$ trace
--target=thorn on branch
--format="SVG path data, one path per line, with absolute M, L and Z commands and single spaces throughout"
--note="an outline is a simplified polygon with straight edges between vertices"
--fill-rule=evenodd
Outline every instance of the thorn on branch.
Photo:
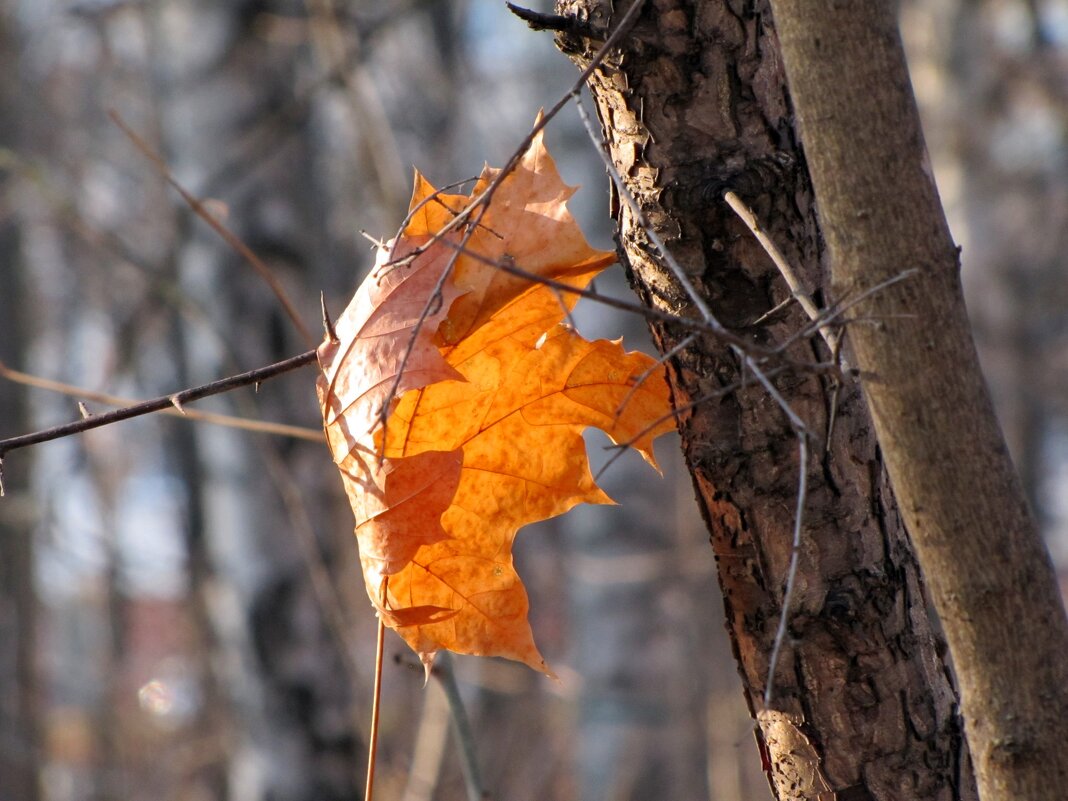
M 297 356 L 260 368 L 178 392 L 171 395 L 163 396 L 105 413 L 90 416 L 71 423 L 63 424 L 39 431 L 0 440 L 0 463 L 8 452 L 50 441 L 146 414 L 162 410 L 172 406 L 184 415 L 183 401 L 190 402 L 260 382 L 315 362 L 317 354 L 315 350 L 310 350 Z
M 388 247 L 386 243 L 380 239 L 374 236 L 365 230 L 361 229 L 358 233 L 367 240 L 380 249 L 387 249 Z
M 325 299 L 325 294 L 321 291 L 320 295 L 322 320 L 325 332 L 328 339 L 332 344 L 336 344 L 340 341 L 337 335 L 335 328 L 328 311 Z
M 89 411 L 84 401 L 78 401 L 78 409 L 82 419 L 89 419 L 92 415 Z

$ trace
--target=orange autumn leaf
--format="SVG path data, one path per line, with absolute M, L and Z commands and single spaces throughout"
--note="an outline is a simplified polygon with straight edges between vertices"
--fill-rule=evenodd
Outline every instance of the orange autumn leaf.
M 372 434 L 380 424 L 380 410 L 393 394 L 441 380 L 462 377 L 446 363 L 432 340 L 434 329 L 459 291 L 452 286 L 444 288 L 441 309 L 428 317 L 417 335 L 413 329 L 448 262 L 448 253 L 427 252 L 409 269 L 381 270 L 389 254 L 383 250 L 371 276 L 361 286 L 335 326 L 337 341 L 328 337 L 317 350 L 322 372 L 316 384 L 327 438 L 356 518 L 361 557 L 376 562 L 383 576 L 401 569 L 420 545 L 447 536 L 427 515 L 427 509 L 439 506 L 442 512 L 452 494 L 448 481 L 442 477 L 448 469 L 448 457 L 430 454 L 406 465 L 376 459 Z M 418 243 L 404 242 L 393 249 L 397 258 L 407 254 Z M 406 356 L 405 368 L 397 379 Z
M 417 175 L 410 219 L 398 240 L 379 254 L 378 268 L 359 290 L 337 325 L 338 342 L 328 340 L 318 349 L 323 372 L 318 385 L 328 439 L 356 517 L 356 529 L 367 590 L 384 623 L 397 631 L 428 665 L 437 650 L 510 657 L 549 673 L 534 643 L 527 618 L 528 597 L 512 563 L 511 545 L 520 526 L 565 512 L 578 503 L 612 503 L 592 479 L 581 431 L 597 425 L 618 443 L 632 443 L 652 465 L 652 440 L 673 427 L 663 371 L 646 355 L 625 352 L 619 342 L 586 341 L 561 321 L 577 298 L 498 270 L 492 264 L 505 259 L 532 273 L 582 288 L 615 258 L 589 247 L 565 205 L 574 190 L 563 184 L 539 135 L 514 171 L 504 178 L 458 257 L 462 228 L 432 240 L 500 174 L 487 167 L 470 197 L 440 194 Z M 413 340 L 415 324 L 450 260 L 456 262 L 442 284 L 442 296 Z M 391 402 L 386 426 L 381 425 L 381 406 Z M 413 261 L 402 259 L 431 242 Z M 400 373 L 398 392 L 389 395 Z

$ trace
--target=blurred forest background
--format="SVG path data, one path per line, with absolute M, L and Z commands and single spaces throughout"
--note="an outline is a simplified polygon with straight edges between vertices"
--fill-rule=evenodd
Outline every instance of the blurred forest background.
M 107 115 L 113 108 L 161 154 L 187 189 L 228 213 L 228 224 L 267 263 L 314 332 L 321 289 L 336 316 L 370 266 L 373 254 L 360 232 L 391 236 L 406 208 L 413 164 L 439 186 L 505 161 L 543 107 L 565 92 L 577 75 L 547 35 L 532 33 L 496 0 L 0 0 L 0 251 L 0 358 L 7 368 L 130 399 L 151 397 L 279 360 L 307 349 L 260 278 L 182 202 Z M 310 369 L 197 405 L 199 409 L 303 427 L 288 434 L 254 432 L 156 415 L 8 455 L 0 519 L 0 801 L 338 801 L 361 797 L 370 710 L 375 621 L 358 570 L 350 511 L 325 448 Z M 602 482 L 621 507 L 580 509 L 521 533 L 517 559 L 531 593 L 535 634 L 560 683 L 500 660 L 453 659 L 475 732 L 487 790 L 498 799 L 768 799 L 726 636 L 710 552 L 674 442 L 658 444 L 666 475 L 659 481 L 637 459 L 617 461 Z M 1068 0 L 905 0 L 900 11 L 937 179 L 960 245 L 975 332 L 1011 447 L 1063 575 L 1068 564 L 1068 173 Z M 443 694 L 398 639 L 388 635 L 378 799 L 465 798 Z M 612 247 L 604 171 L 573 109 L 550 126 L 547 140 L 568 183 L 584 185 L 571 207 L 596 246 Z M 0 378 L 0 438 L 77 418 L 78 399 Z M 585 304 L 578 321 L 588 336 L 626 337 L 628 346 L 648 348 L 642 322 Z M 626 294 L 619 270 L 597 289 Z M 591 455 L 603 462 L 605 440 L 590 437 Z

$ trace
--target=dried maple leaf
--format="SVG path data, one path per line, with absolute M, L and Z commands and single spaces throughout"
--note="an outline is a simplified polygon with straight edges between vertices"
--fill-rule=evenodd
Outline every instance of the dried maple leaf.
M 644 354 L 624 352 L 619 342 L 587 341 L 561 322 L 577 298 L 495 269 L 491 264 L 507 259 L 529 272 L 582 288 L 614 260 L 611 254 L 590 248 L 565 206 L 574 190 L 562 183 L 539 135 L 514 172 L 504 178 L 457 258 L 463 230 L 437 235 L 499 175 L 487 167 L 470 197 L 438 194 L 418 175 L 410 220 L 398 240 L 379 254 L 386 278 L 365 282 L 339 321 L 337 343 L 328 339 L 320 348 L 320 396 L 328 439 L 352 504 L 367 590 L 383 621 L 398 632 L 428 664 L 437 650 L 510 657 L 549 672 L 530 635 L 527 594 L 512 564 L 511 546 L 519 527 L 562 513 L 578 503 L 612 503 L 592 479 L 581 432 L 593 424 L 618 442 L 631 442 L 651 464 L 653 438 L 673 428 L 666 384 L 659 368 Z M 441 302 L 431 303 L 430 295 L 452 259 L 456 264 L 443 281 Z M 413 340 L 414 327 L 427 302 L 433 310 Z M 391 402 L 387 425 L 381 425 L 381 405 Z M 403 258 L 430 242 L 430 246 L 408 263 Z M 389 396 L 400 372 L 398 392 Z
M 328 337 L 317 351 L 322 372 L 316 384 L 327 438 L 355 515 L 361 556 L 385 575 L 400 569 L 421 545 L 447 536 L 428 516 L 428 509 L 445 508 L 454 490 L 442 476 L 447 472 L 448 457 L 426 454 L 419 462 L 403 464 L 377 458 L 372 434 L 380 422 L 382 405 L 394 394 L 440 380 L 463 378 L 446 363 L 432 340 L 435 325 L 444 317 L 448 304 L 461 290 L 451 286 L 444 288 L 441 309 L 427 317 L 419 333 L 412 331 L 448 262 L 449 253 L 426 252 L 409 268 L 380 271 L 390 253 L 382 250 L 376 269 L 360 288 L 336 324 L 337 341 Z M 392 252 L 399 258 L 420 243 L 402 242 Z

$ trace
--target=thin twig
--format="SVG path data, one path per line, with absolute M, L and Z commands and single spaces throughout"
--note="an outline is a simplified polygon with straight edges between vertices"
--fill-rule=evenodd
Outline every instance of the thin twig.
M 580 99 L 577 90 L 573 97 L 581 119 L 616 187 L 619 195 L 625 202 L 636 222 L 643 230 L 657 250 L 660 258 L 669 269 L 708 325 L 717 331 L 721 337 L 726 338 L 727 331 L 714 315 L 681 266 L 675 259 L 651 225 L 614 164 Z M 795 431 L 807 431 L 804 423 L 786 402 L 752 357 L 752 346 L 748 343 L 730 344 L 731 349 L 749 368 L 787 416 Z
M 835 320 L 863 299 L 908 276 L 915 271 L 906 271 L 868 290 L 855 299 L 829 312 L 821 312 L 806 291 L 793 269 L 774 243 L 761 228 L 754 214 L 734 192 L 728 191 L 723 198 L 743 221 L 771 259 L 790 288 L 791 293 L 813 323 L 779 346 L 784 349 L 793 341 L 811 335 L 813 327 L 820 333 L 830 350 L 834 360 L 847 367 L 841 360 L 842 335 L 840 330 L 832 326 Z M 764 707 L 770 707 L 774 693 L 774 678 L 789 622 L 789 615 L 799 562 L 803 515 L 807 491 L 808 438 L 805 429 L 795 426 L 799 449 L 799 475 L 793 540 L 779 623 L 773 642 L 764 697 Z M 841 385 L 836 378 L 830 401 L 825 447 L 829 449 L 837 408 L 837 401 Z M 770 389 L 768 382 L 762 382 Z
M 385 430 L 388 425 L 389 407 L 395 397 L 418 336 L 424 324 L 441 302 L 442 290 L 462 252 L 490 207 L 494 195 L 504 181 L 514 170 L 536 137 L 567 104 L 608 53 L 629 29 L 646 0 L 636 0 L 613 33 L 608 38 L 582 73 L 570 92 L 561 97 L 556 104 L 537 121 L 506 163 L 482 192 L 471 200 L 466 208 L 432 237 L 431 241 L 416 249 L 421 252 L 433 242 L 443 240 L 445 236 L 463 225 L 467 226 L 456 251 L 445 266 L 411 332 L 408 343 L 395 376 L 379 410 L 378 418 L 383 428 L 382 443 L 386 442 Z M 379 462 L 384 458 L 384 450 L 379 455 Z M 413 254 L 409 253 L 403 259 L 411 259 Z
M 436 189 L 430 194 L 411 207 L 401 222 L 393 239 L 394 242 L 399 242 L 415 215 L 428 204 L 435 203 L 452 214 L 454 223 L 464 213 L 466 209 L 457 210 L 448 206 L 440 199 L 440 195 L 469 183 L 477 182 L 477 176 L 456 181 Z M 379 283 L 394 269 L 407 266 L 453 230 L 452 223 L 435 232 L 428 241 L 414 248 L 402 257 L 390 260 L 373 270 L 372 275 Z M 388 244 L 361 229 L 360 234 L 370 241 L 380 250 L 386 250 Z
M 671 253 L 654 229 L 616 168 L 614 163 L 581 100 L 578 89 L 571 93 L 579 115 L 621 198 L 625 202 L 636 222 L 642 229 L 658 252 L 660 258 L 668 268 L 707 324 L 718 331 L 727 332 L 711 311 L 704 299 L 698 292 L 684 270 Z
M 820 323 L 822 315 L 789 263 L 775 244 L 761 227 L 751 209 L 732 191 L 727 191 L 724 196 L 725 201 L 746 225 L 775 265 L 786 282 L 794 298 L 813 322 Z M 839 333 L 824 322 L 819 325 L 819 331 L 833 354 L 838 352 Z
M 367 774 L 364 797 L 364 801 L 373 801 L 373 793 L 377 750 L 379 731 L 380 704 L 382 680 L 385 624 L 379 616 L 377 630 L 376 661 L 372 709 L 372 715 L 369 740 L 369 752 Z
M 10 451 L 46 442 L 172 407 L 181 411 L 184 404 L 241 387 L 256 384 L 315 362 L 317 357 L 316 350 L 311 350 L 297 356 L 260 368 L 119 409 L 35 432 L 0 440 L 0 497 L 3 497 L 3 460 Z
M 413 352 L 420 332 L 427 319 L 439 309 L 442 302 L 444 284 L 451 274 L 462 251 L 457 250 L 450 258 L 437 281 L 412 328 L 405 350 L 389 389 L 378 412 L 378 421 L 382 427 L 382 448 L 378 455 L 378 466 L 381 467 L 385 458 L 385 451 L 388 440 L 388 426 L 389 408 L 398 391 L 406 366 Z M 460 245 L 465 246 L 473 234 L 476 227 L 488 209 L 488 205 L 482 207 L 474 223 L 465 230 Z
M 790 608 L 799 562 L 803 515 L 807 493 L 807 471 L 808 451 L 807 436 L 802 432 L 798 432 L 799 448 L 799 478 L 791 554 L 779 622 L 773 644 L 764 696 L 764 706 L 769 709 L 772 702 L 775 671 L 787 630 Z
M 837 417 L 838 405 L 842 387 L 842 380 L 836 376 L 831 378 L 832 386 L 829 402 L 828 417 L 824 440 L 824 452 L 828 454 L 830 453 L 833 434 Z M 839 350 L 832 350 L 832 359 L 837 362 L 840 361 L 840 350 L 842 342 L 841 337 L 836 339 L 836 344 Z
M 447 652 L 438 652 L 431 674 L 437 678 L 448 700 L 454 732 L 457 738 L 461 759 L 461 770 L 464 777 L 469 801 L 484 801 L 485 797 L 476 752 L 475 738 L 454 674 L 452 660 Z
M 682 414 L 710 401 L 722 398 L 747 387 L 748 381 L 743 371 L 742 377 L 737 381 L 691 400 L 684 404 L 676 406 L 670 411 L 653 420 L 625 441 L 606 446 L 606 450 L 616 451 L 613 455 L 595 474 L 594 479 L 598 480 L 614 462 L 646 435 L 667 420 L 674 418 L 678 420 Z M 838 364 L 828 362 L 800 366 L 800 369 L 822 372 L 827 371 L 833 372 L 838 370 Z M 799 369 L 799 365 L 785 364 L 768 369 L 767 376 L 773 377 L 792 369 Z
M 573 330 L 577 330 L 577 325 L 570 309 L 564 297 L 563 293 L 559 290 L 551 287 L 550 289 L 561 310 L 565 324 Z
M 451 716 L 446 697 L 439 684 L 434 683 L 425 688 L 422 710 L 414 741 L 406 786 L 401 801 L 432 801 L 436 797 L 445 751 L 448 741 Z
M 701 319 L 681 317 L 661 309 L 631 302 L 605 295 L 590 289 L 579 288 L 562 281 L 533 273 L 508 260 L 496 260 L 469 249 L 461 248 L 460 244 L 444 240 L 447 246 L 461 251 L 465 256 L 512 275 L 526 279 L 533 283 L 540 284 L 563 293 L 575 295 L 609 307 L 641 316 L 649 320 L 672 324 L 688 330 L 709 335 L 729 345 L 736 345 L 761 358 L 782 356 L 780 348 L 767 348 L 750 342 L 726 329 L 713 327 Z
M 257 420 L 236 416 L 190 409 L 177 410 L 174 406 L 158 410 L 161 414 L 243 430 L 285 436 L 322 443 L 324 438 L 321 430 L 287 424 Z M 58 393 L 71 397 L 117 407 L 133 406 L 142 401 L 95 391 L 15 370 L 0 362 L 0 377 L 21 385 Z
M 836 314 L 821 313 L 787 260 L 775 244 L 760 226 L 752 210 L 731 190 L 724 194 L 725 201 L 746 225 L 771 259 L 786 282 L 793 296 L 814 324 L 828 346 L 835 361 L 840 359 L 841 333 L 830 325 Z M 799 562 L 803 514 L 807 492 L 807 471 L 808 449 L 807 433 L 795 425 L 799 451 L 799 475 L 792 547 L 779 622 L 773 642 L 764 697 L 764 707 L 770 707 L 774 692 L 774 679 L 789 620 L 789 615 Z M 826 444 L 829 448 L 840 383 L 836 381 L 831 400 Z
M 481 207 L 488 206 L 493 196 L 505 178 L 513 171 L 529 148 L 535 138 L 581 90 L 586 81 L 599 66 L 607 55 L 630 29 L 647 0 L 636 0 L 621 20 L 618 26 L 594 55 L 571 87 L 548 111 L 544 112 L 514 151 L 506 163 L 482 193 L 471 199 L 466 208 L 459 212 L 454 220 L 437 232 L 430 242 L 426 243 L 404 257 L 408 259 L 420 254 L 437 240 L 468 222 L 472 213 Z
M 620 417 L 630 401 L 647 379 L 670 359 L 690 345 L 697 338 L 697 334 L 691 334 L 678 342 L 675 346 L 665 353 L 661 354 L 657 360 L 647 370 L 642 373 L 631 387 L 615 411 L 615 418 Z
M 783 309 L 786 308 L 793 299 L 792 297 L 788 297 L 747 324 L 750 326 L 757 326 L 764 322 Z
M 834 307 L 824 313 L 819 320 L 795 333 L 777 346 L 775 351 L 784 351 L 796 342 L 809 337 L 820 327 L 834 323 L 848 311 L 875 294 L 899 282 L 910 278 L 919 273 L 918 268 L 910 268 L 869 288 L 856 297 L 839 303 Z
M 223 238 L 230 247 L 244 258 L 270 287 L 305 343 L 309 346 L 315 344 L 309 331 L 300 318 L 295 308 L 289 300 L 283 288 L 271 271 L 248 246 L 209 211 L 200 200 L 180 184 L 162 157 L 153 150 L 122 118 L 115 110 L 109 110 L 108 115 L 142 154 L 152 162 L 166 182 L 174 188 L 195 213 Z

